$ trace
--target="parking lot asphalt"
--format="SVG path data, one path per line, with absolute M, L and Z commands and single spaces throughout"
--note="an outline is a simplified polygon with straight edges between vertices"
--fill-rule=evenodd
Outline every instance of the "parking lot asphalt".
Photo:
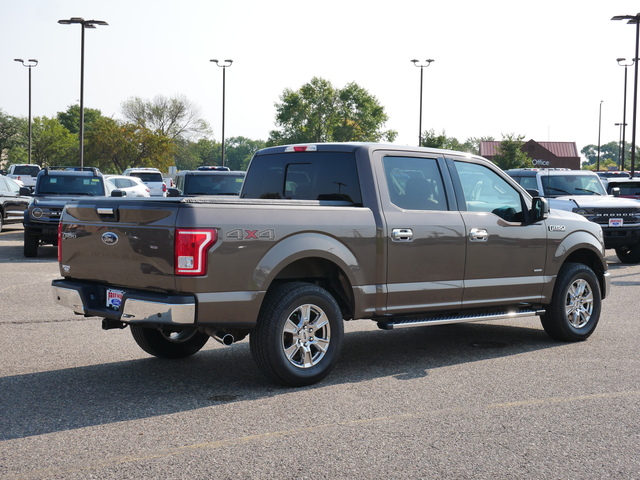
M 604 300 L 602 318 L 593 336 L 583 343 L 560 343 L 547 338 L 537 317 L 504 322 L 488 322 L 380 331 L 369 321 L 347 322 L 343 352 L 334 371 L 319 385 L 295 389 L 274 386 L 261 375 L 251 359 L 247 340 L 227 348 L 211 340 L 200 353 L 186 359 L 169 361 L 150 357 L 137 347 L 128 330 L 101 331 L 99 319 L 76 316 L 51 301 L 50 280 L 59 277 L 55 247 L 41 247 L 38 258 L 22 257 L 22 227 L 8 225 L 0 234 L 0 479 L 353 479 L 640 479 L 640 266 L 621 265 L 611 250 L 607 252 L 612 276 L 612 294 Z

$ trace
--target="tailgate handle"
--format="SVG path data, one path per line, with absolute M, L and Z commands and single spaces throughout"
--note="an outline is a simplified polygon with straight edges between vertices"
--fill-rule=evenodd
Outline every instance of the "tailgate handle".
M 96 211 L 101 221 L 117 222 L 119 221 L 118 217 L 119 217 L 117 208 L 111 207 L 96 207 Z

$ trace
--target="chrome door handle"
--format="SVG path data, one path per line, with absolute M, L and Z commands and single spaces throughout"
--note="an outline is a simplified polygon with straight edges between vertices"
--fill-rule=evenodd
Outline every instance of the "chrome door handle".
M 470 241 L 475 242 L 485 242 L 487 241 L 489 236 L 487 231 L 485 229 L 473 228 L 472 228 L 469 233 L 469 237 Z
M 401 241 L 410 242 L 413 238 L 413 234 L 412 229 L 408 228 L 393 228 L 391 235 L 393 241 Z

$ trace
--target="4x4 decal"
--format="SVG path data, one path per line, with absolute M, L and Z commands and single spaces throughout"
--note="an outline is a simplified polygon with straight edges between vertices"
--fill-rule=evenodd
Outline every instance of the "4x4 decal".
M 226 233 L 225 238 L 232 240 L 267 240 L 271 241 L 276 240 L 275 229 L 268 229 L 255 230 L 249 229 L 235 229 L 231 230 Z

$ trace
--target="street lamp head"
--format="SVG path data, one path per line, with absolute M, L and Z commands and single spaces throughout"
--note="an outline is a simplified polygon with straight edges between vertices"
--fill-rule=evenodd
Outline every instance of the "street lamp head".
M 425 60 L 426 64 L 422 64 L 418 63 L 420 61 L 416 59 L 411 60 L 411 62 L 417 67 L 428 67 L 430 64 L 431 63 L 435 61 L 433 59 L 429 59 Z
M 38 60 L 36 59 L 29 59 L 25 61 L 24 59 L 14 59 L 14 61 L 21 62 L 23 66 L 31 68 L 31 67 L 35 67 L 38 63 Z
M 635 15 L 618 15 L 611 18 L 611 20 L 627 20 L 628 25 L 629 24 L 638 24 L 640 21 L 640 13 L 639 13 Z
M 227 59 L 223 61 L 219 61 L 218 59 L 212 59 L 209 61 L 214 62 L 215 62 L 217 66 L 225 68 L 231 66 L 231 65 L 233 62 L 233 60 Z
M 108 24 L 107 22 L 99 20 L 85 20 L 80 17 L 73 17 L 69 19 L 58 20 L 58 23 L 67 25 L 74 24 L 81 24 L 85 28 L 97 28 L 94 26 L 98 25 L 107 26 Z

